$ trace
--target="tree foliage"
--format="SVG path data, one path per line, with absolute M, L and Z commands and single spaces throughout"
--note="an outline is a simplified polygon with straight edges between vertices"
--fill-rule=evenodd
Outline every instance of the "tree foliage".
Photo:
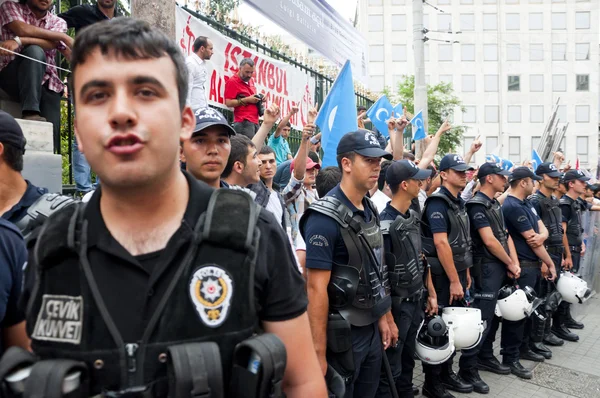
M 435 134 L 439 127 L 447 117 L 452 117 L 456 108 L 459 107 L 463 110 L 462 103 L 458 97 L 454 94 L 452 84 L 442 82 L 435 85 L 427 85 L 428 99 L 428 134 Z M 390 92 L 389 96 L 393 103 L 400 102 L 406 107 L 408 112 L 415 114 L 420 110 L 414 110 L 414 76 L 407 76 L 404 80 L 400 82 L 395 92 Z M 443 135 L 438 148 L 437 155 L 442 158 L 445 154 L 455 152 L 457 148 L 461 143 L 461 139 L 465 130 L 465 126 L 455 126 Z M 409 127 L 406 133 L 412 135 Z

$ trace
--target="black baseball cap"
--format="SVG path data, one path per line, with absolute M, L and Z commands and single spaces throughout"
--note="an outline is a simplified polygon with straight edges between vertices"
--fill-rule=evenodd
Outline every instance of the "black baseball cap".
M 393 158 L 392 154 L 382 149 L 375 135 L 368 130 L 364 129 L 358 129 L 357 131 L 348 133 L 343 136 L 339 142 L 337 148 L 337 155 L 344 154 L 344 153 L 353 152 L 366 157 L 382 157 L 389 160 Z
M 418 180 L 425 180 L 431 176 L 431 171 L 427 169 L 420 169 L 416 164 L 409 160 L 400 160 L 398 161 L 394 161 L 387 169 L 385 177 L 386 181 L 389 185 L 397 185 L 404 181 L 411 179 Z
M 553 163 L 549 162 L 545 162 L 540 164 L 537 168 L 535 172 L 538 176 L 545 174 L 553 178 L 562 176 L 562 174 L 556 167 Z
M 10 145 L 16 148 L 25 151 L 26 141 L 23 132 L 20 126 L 17 122 L 14 117 L 4 111 L 0 111 L 0 142 L 6 145 Z
M 454 154 L 446 154 L 442 159 L 439 167 L 439 171 L 444 171 L 448 169 L 452 169 L 457 171 L 461 171 L 474 170 L 474 167 L 468 165 L 460 155 Z
M 522 167 L 517 167 L 513 169 L 512 174 L 509 178 L 509 182 L 511 182 L 526 178 L 530 178 L 533 180 L 538 181 L 542 180 L 542 177 L 540 177 L 533 173 L 529 168 L 525 166 L 520 166 Z
M 565 173 L 564 178 L 564 182 L 567 182 L 577 180 L 584 182 L 590 181 L 590 177 L 588 177 L 580 170 L 570 170 Z
M 235 130 L 230 126 L 224 116 L 218 111 L 214 109 L 210 108 L 204 108 L 196 111 L 195 113 L 196 121 L 196 125 L 192 134 L 192 136 L 209 127 L 214 126 L 220 126 L 231 136 L 236 134 Z
M 477 174 L 477 178 L 480 179 L 489 175 L 498 174 L 496 175 L 509 176 L 512 174 L 508 171 L 503 169 L 496 164 L 491 162 L 487 162 L 483 164 L 482 164 L 479 169 Z

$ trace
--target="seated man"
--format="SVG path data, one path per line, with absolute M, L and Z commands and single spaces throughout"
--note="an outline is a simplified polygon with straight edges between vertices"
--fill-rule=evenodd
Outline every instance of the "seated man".
M 56 49 L 69 59 L 72 40 L 66 33 L 67 27 L 65 21 L 49 12 L 53 1 L 31 0 L 20 0 L 18 4 L 9 0 L 0 5 L 0 87 L 11 96 L 20 101 L 23 119 L 52 122 L 54 129 L 54 148 L 60 148 L 60 100 L 64 87 L 55 67 Z M 3 49 L 18 53 L 48 65 L 15 55 Z

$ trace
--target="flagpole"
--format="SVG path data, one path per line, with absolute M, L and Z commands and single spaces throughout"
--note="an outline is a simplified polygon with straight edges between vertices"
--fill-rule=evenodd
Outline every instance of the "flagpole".
M 425 133 L 428 134 L 428 119 L 427 88 L 425 80 L 424 46 L 425 40 L 423 29 L 423 0 L 413 0 L 413 42 L 415 70 L 414 99 L 414 112 L 422 111 Z M 415 156 L 419 159 L 421 158 L 425 149 L 423 144 L 424 140 L 415 141 Z

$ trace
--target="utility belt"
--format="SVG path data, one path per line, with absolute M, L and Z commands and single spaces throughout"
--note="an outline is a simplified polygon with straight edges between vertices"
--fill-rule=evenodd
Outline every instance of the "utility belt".
M 582 250 L 581 246 L 569 246 L 569 250 L 572 252 L 576 253 L 580 253 Z
M 521 269 L 522 268 L 540 268 L 541 266 L 541 262 L 540 260 L 534 261 L 520 261 L 522 260 L 519 261 Z
M 421 301 L 424 295 L 424 289 L 422 288 L 415 293 L 407 297 L 392 296 L 392 307 L 398 306 L 403 303 L 408 302 L 413 302 L 417 303 Z
M 226 389 L 223 383 L 221 358 L 218 345 L 214 342 L 192 343 L 170 346 L 164 359 L 167 363 L 168 377 L 158 380 L 150 385 L 130 388 L 120 391 L 106 391 L 93 398 L 162 398 L 167 397 L 188 398 L 223 398 L 227 396 L 246 398 L 272 398 L 284 397 L 282 390 L 282 382 L 287 360 L 285 346 L 274 334 L 263 334 L 243 341 L 236 346 L 233 359 L 233 369 L 230 388 Z M 4 398 L 89 398 L 89 373 L 85 363 L 72 360 L 60 359 L 39 360 L 34 354 L 17 347 L 10 347 L 0 361 L 0 396 Z
M 546 250 L 549 254 L 562 255 L 564 251 L 564 250 L 563 246 L 546 246 Z

